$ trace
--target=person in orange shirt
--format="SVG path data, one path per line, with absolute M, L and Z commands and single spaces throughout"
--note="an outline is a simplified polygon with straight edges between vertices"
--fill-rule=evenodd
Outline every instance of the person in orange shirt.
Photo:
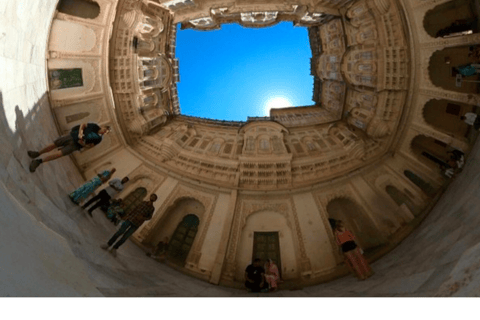
M 343 222 L 340 219 L 335 221 L 334 231 L 337 244 L 340 246 L 345 257 L 345 261 L 346 263 L 354 273 L 355 276 L 362 280 L 369 278 L 374 273 L 366 260 L 361 253 L 360 248 L 355 242 L 355 237 L 349 230 L 345 229 Z

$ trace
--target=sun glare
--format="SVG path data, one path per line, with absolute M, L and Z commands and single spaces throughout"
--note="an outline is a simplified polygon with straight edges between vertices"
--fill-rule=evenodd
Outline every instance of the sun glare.
M 292 104 L 287 98 L 283 97 L 271 97 L 265 104 L 265 110 L 266 116 L 269 116 L 270 114 L 270 109 L 275 108 L 283 108 L 290 107 L 293 105 Z

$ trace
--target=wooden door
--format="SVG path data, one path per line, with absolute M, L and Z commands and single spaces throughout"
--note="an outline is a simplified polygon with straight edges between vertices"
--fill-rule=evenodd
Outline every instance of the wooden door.
M 198 230 L 199 221 L 198 217 L 192 214 L 189 214 L 180 222 L 172 236 L 167 250 L 167 256 L 170 261 L 174 262 L 183 266 L 189 253 L 195 237 Z
M 258 258 L 262 260 L 262 268 L 267 259 L 272 259 L 277 266 L 281 276 L 281 261 L 279 243 L 279 237 L 278 232 L 254 232 L 254 240 L 252 258 L 252 263 L 255 258 Z

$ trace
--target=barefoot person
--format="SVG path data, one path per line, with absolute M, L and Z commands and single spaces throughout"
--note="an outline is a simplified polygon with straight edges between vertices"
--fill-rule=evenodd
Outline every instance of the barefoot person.
M 94 197 L 84 205 L 83 204 L 82 209 L 85 209 L 95 202 L 97 202 L 88 210 L 88 214 L 92 217 L 92 211 L 99 207 L 110 204 L 110 199 L 112 199 L 120 192 L 124 189 L 124 184 L 129 181 L 129 177 L 125 177 L 121 180 L 117 178 L 113 179 L 108 182 L 109 186 L 103 189 Z
M 33 173 L 42 163 L 54 160 L 72 153 L 83 148 L 90 148 L 98 144 L 102 141 L 104 135 L 110 132 L 110 127 L 108 126 L 101 127 L 94 123 L 83 123 L 85 124 L 75 126 L 71 130 L 70 134 L 57 138 L 54 142 L 43 149 L 39 151 L 28 151 L 29 157 L 33 159 L 28 170 Z M 41 155 L 53 151 L 54 149 L 58 149 L 50 155 L 42 159 L 37 159 Z
M 125 220 L 122 224 L 120 228 L 112 237 L 107 243 L 100 246 L 102 249 L 106 250 L 113 245 L 111 252 L 116 257 L 116 251 L 138 228 L 142 225 L 144 221 L 151 219 L 155 210 L 153 204 L 157 199 L 157 194 L 151 194 L 149 200 L 150 201 L 143 201 L 125 216 Z M 114 242 L 122 235 L 123 235 L 121 239 L 116 243 Z

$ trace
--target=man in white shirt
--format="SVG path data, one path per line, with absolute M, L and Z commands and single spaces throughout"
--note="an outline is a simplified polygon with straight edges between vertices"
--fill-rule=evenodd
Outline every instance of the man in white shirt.
M 480 119 L 476 113 L 468 112 L 465 115 L 460 117 L 461 121 L 462 120 L 469 125 L 474 126 L 474 127 L 477 131 L 480 127 Z
M 129 181 L 129 177 L 125 177 L 121 180 L 116 178 L 109 181 L 109 186 L 101 190 L 98 195 L 94 197 L 83 206 L 82 205 L 82 209 L 85 209 L 93 203 L 96 202 L 88 211 L 88 215 L 92 216 L 92 211 L 101 206 L 109 204 L 110 199 L 114 198 L 116 195 L 124 189 L 124 184 Z

